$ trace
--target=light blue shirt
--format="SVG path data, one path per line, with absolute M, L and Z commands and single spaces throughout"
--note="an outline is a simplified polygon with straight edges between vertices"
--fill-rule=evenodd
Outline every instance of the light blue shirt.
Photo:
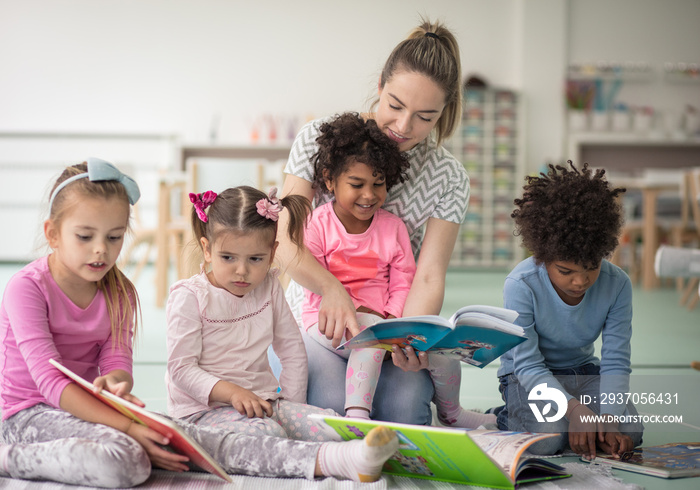
M 502 356 L 498 376 L 514 373 L 527 393 L 536 385 L 544 382 L 564 392 L 569 400 L 573 396 L 565 392 L 549 369 L 575 368 L 589 363 L 600 365 L 601 382 L 600 393 L 613 394 L 629 392 L 629 382 L 631 349 L 632 289 L 628 276 L 618 267 L 603 259 L 598 280 L 586 292 L 581 302 L 573 306 L 566 304 L 554 289 L 544 264 L 537 265 L 531 256 L 516 266 L 506 279 L 504 287 L 504 306 L 520 313 L 515 323 L 523 327 L 528 339 Z M 623 414 L 625 403 L 602 407 L 602 413 Z M 602 335 L 601 359 L 595 355 L 594 341 Z

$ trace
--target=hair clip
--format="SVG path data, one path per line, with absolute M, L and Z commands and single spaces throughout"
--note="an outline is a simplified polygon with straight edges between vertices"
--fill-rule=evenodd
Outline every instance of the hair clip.
M 217 197 L 216 193 L 212 191 L 207 191 L 201 194 L 189 193 L 189 198 L 193 205 L 196 211 L 197 215 L 202 222 L 207 223 L 209 218 L 205 212 L 205 209 L 213 203 Z
M 277 191 L 277 187 L 272 187 L 267 197 L 256 202 L 257 213 L 266 218 L 276 222 L 279 217 L 279 213 L 282 209 L 282 205 L 276 195 Z

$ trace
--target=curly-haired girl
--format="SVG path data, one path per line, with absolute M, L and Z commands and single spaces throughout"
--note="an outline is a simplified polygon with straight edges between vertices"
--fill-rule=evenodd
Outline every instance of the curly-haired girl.
M 621 395 L 629 391 L 632 291 L 630 280 L 621 269 L 604 260 L 617 247 L 623 221 L 619 198 L 626 189 L 610 187 L 603 169 L 591 170 L 586 163 L 580 171 L 569 161 L 569 167 L 549 165 L 549 173 L 527 178 L 522 198 L 516 199 L 512 216 L 523 244 L 533 255 L 518 265 L 507 277 L 504 286 L 504 306 L 520 313 L 516 322 L 525 329 L 528 340 L 502 356 L 499 370 L 500 390 L 506 406 L 497 409 L 499 429 L 554 433 L 558 435 L 532 445 L 530 450 L 538 454 L 554 454 L 568 447 L 586 458 L 595 458 L 596 447 L 617 457 L 641 443 L 643 425 L 635 421 L 636 408 Z M 594 341 L 602 334 L 602 347 L 600 359 L 595 355 Z M 558 407 L 557 413 L 550 414 L 553 400 Z M 588 417 L 602 415 L 596 422 Z
M 400 318 L 416 271 L 416 267 L 406 226 L 400 218 L 382 208 L 389 188 L 404 180 L 403 173 L 408 167 L 408 162 L 395 143 L 381 131 L 373 119 L 364 120 L 358 113 L 344 113 L 321 125 L 317 142 L 319 149 L 314 156 L 314 185 L 331 194 L 334 200 L 315 209 L 305 232 L 306 246 L 316 259 L 342 283 L 352 300 L 358 313 L 358 323 L 362 330 L 382 318 Z M 374 396 L 386 350 L 371 348 L 335 351 L 330 337 L 318 329 L 321 295 L 306 290 L 302 321 L 309 337 L 348 360 L 345 382 L 345 412 L 347 416 L 368 418 L 373 409 Z M 462 410 L 459 404 L 459 386 L 447 380 L 456 379 L 442 356 L 431 356 L 429 370 L 435 386 L 438 415 L 445 424 L 473 428 L 485 423 L 495 423 L 495 416 Z M 347 329 L 343 337 L 352 336 Z

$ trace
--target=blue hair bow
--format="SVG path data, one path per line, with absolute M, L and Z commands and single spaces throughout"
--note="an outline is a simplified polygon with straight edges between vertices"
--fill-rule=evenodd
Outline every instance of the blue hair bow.
M 124 174 L 112 164 L 104 160 L 93 157 L 87 158 L 87 172 L 76 175 L 67 179 L 59 184 L 51 195 L 49 202 L 49 210 L 51 210 L 53 202 L 57 194 L 65 187 L 69 184 L 79 179 L 87 177 L 91 182 L 106 181 L 116 181 L 122 184 L 126 191 L 129 202 L 133 205 L 140 199 L 140 191 L 136 182 L 130 177 Z

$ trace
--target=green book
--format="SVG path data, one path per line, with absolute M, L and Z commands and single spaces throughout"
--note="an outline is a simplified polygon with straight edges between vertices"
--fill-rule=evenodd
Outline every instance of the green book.
M 363 438 L 373 427 L 382 425 L 393 429 L 399 438 L 399 451 L 384 464 L 383 472 L 394 475 L 503 489 L 512 489 L 523 483 L 569 477 L 564 468 L 548 460 L 525 457 L 526 448 L 540 440 L 553 436 L 553 434 L 524 433 L 492 430 L 470 430 L 405 424 L 320 415 L 310 415 L 324 422 L 346 440 Z

